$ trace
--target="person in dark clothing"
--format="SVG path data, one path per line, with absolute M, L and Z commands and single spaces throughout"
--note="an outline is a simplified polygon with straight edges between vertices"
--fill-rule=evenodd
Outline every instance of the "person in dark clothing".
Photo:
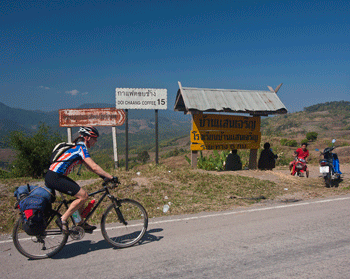
M 242 168 L 242 164 L 240 158 L 241 157 L 237 154 L 237 150 L 235 148 L 227 157 L 225 163 L 225 169 L 226 171 L 230 171 L 241 170 Z
M 270 148 L 270 144 L 268 142 L 264 144 L 264 150 L 262 150 L 258 163 L 258 168 L 261 170 L 272 170 L 274 167 L 275 169 L 275 161 L 278 157 L 278 156 L 274 154 Z

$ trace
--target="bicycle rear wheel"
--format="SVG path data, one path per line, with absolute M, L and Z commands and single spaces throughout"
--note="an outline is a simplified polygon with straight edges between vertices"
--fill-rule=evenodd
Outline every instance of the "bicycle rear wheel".
M 129 247 L 135 244 L 142 239 L 147 229 L 148 223 L 148 216 L 146 211 L 143 206 L 139 203 L 133 200 L 128 199 L 124 199 L 117 202 L 120 202 L 120 206 L 116 208 L 114 204 L 112 204 L 108 207 L 102 217 L 101 224 L 101 230 L 104 237 L 107 242 L 116 247 L 120 248 L 124 248 Z
M 22 217 L 19 218 L 14 227 L 12 236 L 14 244 L 17 250 L 23 255 L 31 259 L 42 259 L 46 258 L 51 257 L 59 252 L 63 248 L 67 241 L 68 235 L 62 233 L 60 229 L 56 223 L 55 224 L 56 219 L 62 217 L 59 213 L 54 210 L 49 219 L 49 223 L 43 234 L 36 236 L 30 236 L 22 229 L 23 221 Z

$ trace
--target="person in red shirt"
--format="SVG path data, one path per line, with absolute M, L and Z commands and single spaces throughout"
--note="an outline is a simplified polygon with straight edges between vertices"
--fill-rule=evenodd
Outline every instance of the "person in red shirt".
M 309 152 L 307 149 L 307 143 L 302 143 L 301 148 L 298 148 L 295 152 L 294 150 L 293 157 L 295 157 L 300 158 L 305 160 L 306 164 L 308 162 Z M 290 171 L 292 171 L 293 165 L 295 161 L 296 160 L 294 160 L 289 163 L 289 167 Z M 309 170 L 306 166 L 306 175 L 308 178 L 309 174 Z

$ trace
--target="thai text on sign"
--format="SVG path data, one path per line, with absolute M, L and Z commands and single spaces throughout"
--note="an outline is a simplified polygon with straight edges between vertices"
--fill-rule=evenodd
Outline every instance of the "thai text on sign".
M 260 117 L 251 117 L 237 116 L 227 115 L 205 114 L 194 114 L 193 117 L 193 130 L 234 130 L 254 132 L 260 132 Z
M 191 149 L 192 151 L 211 150 L 223 150 L 242 149 L 258 149 L 260 146 L 260 144 L 254 143 L 229 143 L 215 142 L 211 142 L 213 143 L 199 144 L 191 144 Z
M 261 132 L 257 133 L 256 131 L 253 135 L 253 133 L 233 133 L 229 131 L 206 131 L 200 132 L 192 130 L 191 133 L 191 142 L 194 143 L 215 142 L 222 142 L 220 141 L 227 142 L 234 142 L 232 141 L 241 142 L 243 141 L 248 142 L 260 142 L 261 138 Z
M 156 110 L 161 109 L 167 109 L 167 89 L 159 89 L 137 88 L 116 88 L 116 108 L 121 109 L 152 109 Z
M 63 109 L 59 110 L 59 125 L 62 127 L 90 126 L 122 126 L 125 120 L 125 115 L 124 111 L 119 109 L 113 108 L 92 108 L 90 109 Z
M 191 150 L 216 150 L 239 149 L 259 149 L 261 140 L 260 125 L 260 117 L 254 117 L 234 116 L 226 115 L 203 114 L 196 115 L 193 115 L 193 125 L 191 133 Z

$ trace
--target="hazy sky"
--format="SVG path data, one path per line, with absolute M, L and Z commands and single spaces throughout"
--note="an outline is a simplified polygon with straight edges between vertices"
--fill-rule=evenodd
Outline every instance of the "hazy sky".
M 350 1 L 307 1 L 303 0 L 259 1 L 180 1 L 85 1 L 19 1 L 5 0 L 0 5 L 0 101 L 12 107 L 28 109 L 38 109 L 48 111 L 61 108 L 73 108 L 85 103 L 115 103 L 115 87 L 146 88 L 166 88 L 168 92 L 168 109 L 173 109 L 179 80 L 185 87 L 268 90 L 267 84 L 275 88 L 279 83 L 283 83 L 278 95 L 290 111 L 300 110 L 306 106 L 327 101 L 350 100 Z

